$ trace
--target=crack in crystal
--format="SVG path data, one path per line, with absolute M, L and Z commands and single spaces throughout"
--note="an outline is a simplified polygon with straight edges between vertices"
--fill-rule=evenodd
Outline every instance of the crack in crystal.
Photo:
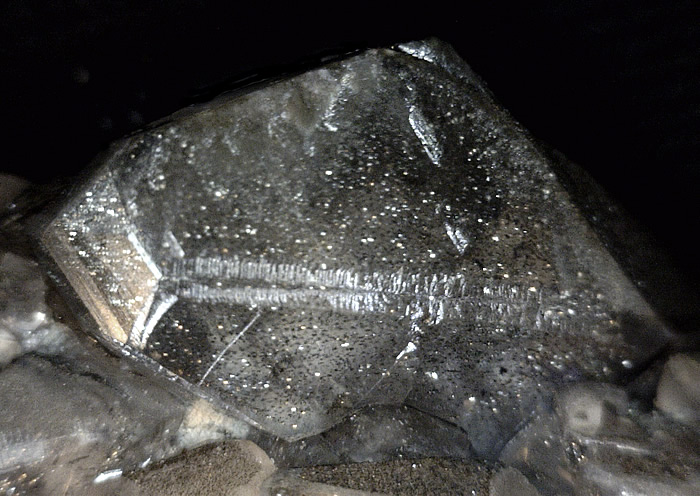
M 251 328 L 261 315 L 261 311 L 258 311 L 251 320 L 227 345 L 219 354 L 212 363 L 203 375 L 197 385 L 201 386 L 206 378 L 212 371 L 221 360 L 223 357 L 234 344 Z

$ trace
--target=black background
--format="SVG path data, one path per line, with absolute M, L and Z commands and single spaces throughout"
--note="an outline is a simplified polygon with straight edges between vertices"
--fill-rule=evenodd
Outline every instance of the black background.
M 215 95 L 243 76 L 259 73 L 272 74 L 323 54 L 436 36 L 450 43 L 485 81 L 501 103 L 536 136 L 584 167 L 669 251 L 690 282 L 696 286 L 700 273 L 697 252 L 700 133 L 700 92 L 697 87 L 700 46 L 700 2 L 687 0 L 660 2 L 627 1 L 607 2 L 524 2 L 519 6 L 492 3 L 476 8 L 467 3 L 446 10 L 438 3 L 394 3 L 389 7 L 333 2 L 315 8 L 289 4 L 282 9 L 270 3 L 222 6 L 219 2 L 129 0 L 124 2 L 0 0 L 0 58 L 3 132 L 0 144 L 0 171 L 11 172 L 41 183 L 69 177 L 84 168 L 109 142 L 183 106 Z

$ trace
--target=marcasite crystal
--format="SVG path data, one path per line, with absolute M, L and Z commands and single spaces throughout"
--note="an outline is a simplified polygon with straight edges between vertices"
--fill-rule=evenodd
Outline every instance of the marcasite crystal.
M 116 144 L 87 182 L 78 188 L 41 233 L 42 244 L 88 312 L 87 327 L 107 344 L 179 380 L 185 387 L 227 408 L 261 430 L 288 441 L 311 437 L 373 407 L 389 408 L 407 406 L 464 431 L 478 454 L 493 457 L 556 385 L 585 379 L 616 382 L 646 363 L 670 340 L 670 334 L 596 235 L 559 180 L 551 160 L 492 98 L 478 79 L 448 46 L 432 41 L 362 52 L 297 76 L 246 89 L 173 116 Z

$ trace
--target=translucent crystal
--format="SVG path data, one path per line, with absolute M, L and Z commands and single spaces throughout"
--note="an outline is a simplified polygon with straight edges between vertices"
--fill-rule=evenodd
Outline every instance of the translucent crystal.
M 479 80 L 448 46 L 431 41 L 365 51 L 299 75 L 248 88 L 172 116 L 116 144 L 102 163 L 47 224 L 40 235 L 41 243 L 84 308 L 85 326 L 104 342 L 230 411 L 265 433 L 288 442 L 313 437 L 377 407 L 412 408 L 466 434 L 476 454 L 493 458 L 558 384 L 583 380 L 616 382 L 637 371 L 667 343 L 671 335 L 592 229 L 558 177 L 560 169 L 495 102 Z

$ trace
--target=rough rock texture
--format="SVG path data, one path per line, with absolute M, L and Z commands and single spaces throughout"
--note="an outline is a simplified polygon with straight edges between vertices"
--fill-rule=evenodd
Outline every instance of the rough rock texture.
M 700 481 L 700 431 L 671 421 L 656 410 L 650 411 L 627 399 L 626 393 L 617 386 L 598 384 L 578 384 L 557 392 L 555 412 L 542 411 L 507 444 L 500 454 L 499 461 L 505 465 L 520 470 L 542 494 L 571 494 L 583 496 L 602 494 L 662 494 L 685 495 L 697 494 Z
M 159 496 L 184 496 L 197 494 L 239 496 L 252 496 L 260 494 L 262 484 L 274 471 L 274 464 L 258 447 L 247 441 L 234 441 L 192 451 L 185 456 L 176 458 L 160 465 L 153 470 L 135 472 L 127 476 L 133 483 L 134 489 L 139 494 Z
M 667 361 L 660 379 L 655 400 L 655 406 L 670 417 L 680 422 L 700 428 L 700 355 L 676 354 Z
M 412 460 L 398 460 L 376 463 L 366 463 L 331 466 L 310 467 L 294 472 L 300 479 L 348 487 L 357 490 L 378 492 L 395 495 L 436 494 L 470 494 L 484 496 L 488 493 L 488 482 L 494 471 L 492 467 L 483 463 L 450 459 L 427 458 Z
M 271 437 L 293 445 L 379 407 L 396 408 L 405 405 L 465 433 L 476 455 L 493 458 L 557 385 L 579 380 L 618 382 L 637 372 L 669 342 L 670 333 L 605 247 L 559 181 L 557 167 L 493 99 L 478 79 L 448 46 L 431 41 L 360 53 L 297 76 L 246 89 L 175 115 L 115 145 L 88 181 L 76 190 L 40 233 L 43 246 L 85 309 L 84 324 L 106 343 L 222 406 Z M 338 459 L 319 449 L 315 463 Z M 453 450 L 465 449 L 461 438 Z
M 118 474 L 176 454 L 186 448 L 232 436 L 244 436 L 245 424 L 215 411 L 210 404 L 186 395 L 135 363 L 111 356 L 93 342 L 79 338 L 75 330 L 59 322 L 47 303 L 47 286 L 37 263 L 14 254 L 0 252 L 0 409 L 0 492 L 10 494 L 127 494 L 127 488 L 118 488 Z

